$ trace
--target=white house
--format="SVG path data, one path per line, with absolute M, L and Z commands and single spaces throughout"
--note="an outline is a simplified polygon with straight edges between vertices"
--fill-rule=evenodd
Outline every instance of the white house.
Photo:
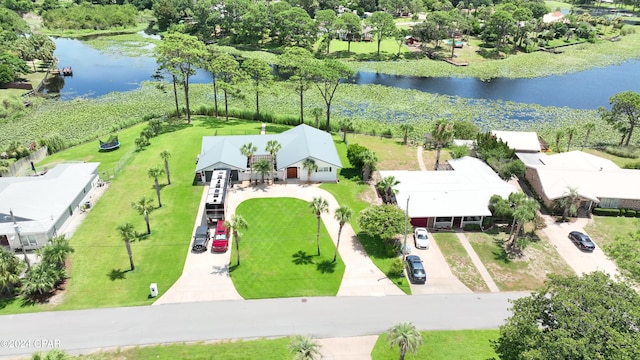
M 251 143 L 258 149 L 251 158 L 252 162 L 265 158 L 273 161 L 270 154 L 266 149 L 267 143 L 271 140 L 276 140 L 281 146 L 275 157 L 275 171 L 274 178 L 279 180 L 296 179 L 304 181 L 325 182 L 337 182 L 337 174 L 342 165 L 334 143 L 330 134 L 306 125 L 302 124 L 279 134 L 249 135 L 213 136 L 203 136 L 201 151 L 196 164 L 196 173 L 205 181 L 210 181 L 212 172 L 217 169 L 231 169 L 231 181 L 239 181 L 248 180 L 250 176 L 255 179 L 259 176 L 256 172 L 251 173 L 249 159 L 241 153 L 241 147 L 246 144 Z M 303 162 L 307 159 L 313 160 L 317 166 L 317 170 L 311 172 L 311 177 L 308 176 L 308 172 L 303 166 Z
M 45 245 L 50 238 L 57 235 L 65 225 L 67 221 L 89 197 L 93 189 L 99 181 L 97 169 L 99 163 L 71 163 L 60 164 L 42 176 L 12 177 L 0 177 L 0 245 L 14 249 L 19 248 L 36 249 Z
M 513 192 L 518 191 L 514 186 L 504 181 L 487 165 L 481 160 L 470 156 L 448 161 L 453 170 L 445 171 L 409 171 L 405 170 L 389 171 L 380 171 L 381 178 L 392 176 L 400 183 L 393 188 L 397 191 L 396 198 L 398 206 L 406 212 L 408 202 L 408 215 L 411 219 L 411 224 L 415 226 L 437 228 L 444 228 L 463 227 L 468 224 L 474 224 L 481 225 L 484 217 L 492 215 L 488 207 L 490 197 L 496 194 L 506 198 Z

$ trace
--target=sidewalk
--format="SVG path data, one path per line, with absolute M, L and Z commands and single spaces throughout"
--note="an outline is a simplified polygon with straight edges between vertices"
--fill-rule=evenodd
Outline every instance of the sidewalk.
M 482 278 L 488 287 L 491 292 L 498 292 L 500 291 L 498 287 L 492 278 L 484 265 L 471 245 L 466 237 L 463 232 L 458 229 L 456 232 L 457 237 L 471 259 L 473 263 L 479 272 Z

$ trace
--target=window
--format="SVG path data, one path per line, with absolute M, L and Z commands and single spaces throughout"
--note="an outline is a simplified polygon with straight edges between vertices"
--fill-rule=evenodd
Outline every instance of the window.
M 331 172 L 332 168 L 330 167 L 317 167 L 319 168 L 315 171 L 318 172 Z
M 600 200 L 599 207 L 604 208 L 618 208 L 619 203 L 619 199 L 609 198 L 601 198 Z
M 37 245 L 37 240 L 36 235 L 32 234 L 29 235 L 23 236 L 22 235 L 23 241 L 24 245 L 35 246 Z M 28 242 L 29 243 L 26 243 L 24 242 L 24 238 L 26 238 Z

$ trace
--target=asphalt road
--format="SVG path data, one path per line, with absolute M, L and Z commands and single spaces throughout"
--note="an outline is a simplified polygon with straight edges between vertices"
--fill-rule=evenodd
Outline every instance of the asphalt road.
M 296 334 L 308 334 L 317 338 L 344 337 L 379 334 L 398 322 L 411 321 L 421 330 L 483 329 L 498 328 L 510 314 L 508 300 L 524 296 L 528 293 L 488 293 L 484 294 L 426 295 L 373 297 L 323 297 L 252 300 L 237 300 L 172 304 L 156 306 L 114 308 L 8 315 L 0 317 L 0 357 L 50 350 L 54 346 L 73 353 L 82 353 L 114 347 L 175 342 L 286 336 Z

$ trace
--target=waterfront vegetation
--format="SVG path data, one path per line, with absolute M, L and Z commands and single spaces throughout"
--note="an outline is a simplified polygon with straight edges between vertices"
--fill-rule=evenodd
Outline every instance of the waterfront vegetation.
M 415 126 L 409 137 L 419 140 L 428 132 L 433 121 L 438 119 L 467 120 L 474 122 L 483 132 L 495 129 L 537 131 L 548 143 L 552 143 L 557 130 L 565 128 L 570 124 L 579 128 L 573 139 L 583 139 L 586 133 L 581 124 L 593 122 L 598 130 L 591 133 L 588 146 L 618 144 L 619 133 L 603 121 L 595 110 L 582 110 L 499 101 L 475 100 L 427 93 L 416 90 L 406 90 L 378 85 L 365 85 L 343 84 L 338 88 L 332 109 L 333 124 L 337 127 L 340 120 L 351 119 L 354 130 L 372 135 L 392 134 L 401 138 L 400 124 L 407 122 Z M 41 105 L 26 109 L 24 116 L 0 120 L 0 148 L 6 148 L 12 140 L 27 144 L 55 134 L 61 135 L 69 145 L 77 144 L 103 136 L 117 130 L 172 111 L 172 94 L 158 89 L 155 83 L 145 83 L 140 89 L 124 93 L 113 93 L 94 99 L 79 98 L 69 101 L 46 101 Z M 285 83 L 277 82 L 261 96 L 261 115 L 265 118 L 286 121 L 291 125 L 295 125 L 299 107 L 297 93 Z M 197 113 L 212 113 L 213 104 L 211 84 L 191 84 L 190 88 L 191 108 Z M 230 98 L 229 104 L 234 116 L 252 117 L 253 101 L 251 96 L 235 96 Z M 314 127 L 311 109 L 323 106 L 322 99 L 315 89 L 309 89 L 305 98 L 305 119 Z M 248 86 L 243 88 L 243 94 L 251 94 Z M 632 143 L 636 143 L 640 135 L 635 134 Z

